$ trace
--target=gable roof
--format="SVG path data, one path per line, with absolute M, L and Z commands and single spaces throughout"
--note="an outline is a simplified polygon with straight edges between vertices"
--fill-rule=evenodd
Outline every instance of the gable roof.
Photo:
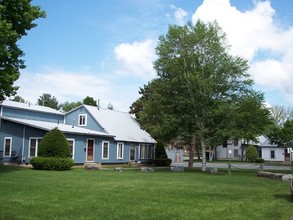
M 65 115 L 63 113 L 57 110 L 53 109 L 49 107 L 36 105 L 35 104 L 27 103 L 23 103 L 12 101 L 4 100 L 1 104 L 0 102 L 0 106 L 4 106 L 18 109 L 22 109 L 32 111 L 34 111 L 48 113 L 61 115 Z
M 100 108 L 93 106 L 83 105 L 87 110 L 94 118 L 105 130 L 107 133 L 115 135 L 114 139 L 118 141 L 143 142 L 141 143 L 156 143 L 156 141 L 152 138 L 150 134 L 141 128 L 139 124 L 134 117 L 130 114 L 125 112 L 121 112 L 113 110 Z
M 24 119 L 13 118 L 0 116 L 0 119 L 2 119 L 20 124 L 25 125 L 39 129 L 47 131 L 49 131 L 57 127 L 61 132 L 66 133 L 74 134 L 87 135 L 99 136 L 108 137 L 114 137 L 114 135 L 108 134 L 109 133 L 99 132 L 94 130 L 83 128 L 76 126 L 68 125 L 66 124 L 49 122 Z

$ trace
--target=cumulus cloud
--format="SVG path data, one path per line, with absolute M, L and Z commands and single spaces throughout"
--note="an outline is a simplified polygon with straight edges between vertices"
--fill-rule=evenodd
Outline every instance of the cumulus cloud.
M 18 93 L 26 100 L 34 103 L 37 102 L 38 97 L 44 93 L 48 93 L 56 97 L 60 103 L 67 101 L 78 101 L 83 99 L 87 96 L 92 96 L 95 98 L 106 97 L 110 90 L 110 82 L 104 79 L 100 79 L 97 75 L 91 73 L 75 72 L 66 71 L 58 69 L 49 69 L 34 73 L 23 71 L 22 76 L 15 84 L 20 86 Z
M 153 68 L 153 62 L 155 58 L 154 46 L 154 42 L 149 39 L 141 42 L 135 42 L 131 44 L 129 43 L 123 43 L 116 46 L 114 51 L 116 60 L 118 61 L 119 73 L 125 75 L 130 75 L 138 77 L 151 79 L 155 76 L 155 72 Z
M 175 18 L 178 23 L 178 24 L 183 25 L 185 24 L 185 18 L 187 17 L 188 13 L 184 10 L 181 8 L 179 8 L 173 5 L 171 5 L 171 8 L 175 10 L 174 15 Z
M 241 11 L 231 5 L 229 0 L 205 0 L 192 16 L 192 21 L 195 22 L 200 19 L 206 22 L 216 20 L 226 33 L 228 41 L 231 45 L 231 53 L 234 55 L 239 55 L 245 58 L 249 61 L 251 67 L 250 72 L 257 85 L 268 90 L 276 90 L 284 95 L 289 101 L 293 102 L 293 89 L 291 89 L 293 82 L 293 68 L 292 64 L 293 52 L 293 27 L 285 28 L 281 26 L 279 22 L 274 21 L 275 10 L 272 7 L 269 1 L 254 1 L 254 7 L 245 11 Z

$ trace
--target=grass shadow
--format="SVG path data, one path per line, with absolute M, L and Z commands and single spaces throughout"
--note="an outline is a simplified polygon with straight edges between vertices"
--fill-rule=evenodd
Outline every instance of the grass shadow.
M 21 168 L 18 166 L 12 166 L 4 165 L 0 165 L 0 174 L 4 173 L 13 172 L 18 170 Z
M 285 200 L 289 202 L 293 202 L 293 200 L 292 196 L 288 193 L 289 194 L 274 194 L 273 196 L 275 197 L 273 198 Z

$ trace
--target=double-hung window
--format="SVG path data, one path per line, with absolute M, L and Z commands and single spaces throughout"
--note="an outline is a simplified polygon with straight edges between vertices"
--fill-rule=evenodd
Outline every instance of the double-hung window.
M 103 141 L 102 144 L 102 159 L 109 159 L 109 142 L 107 141 Z
M 123 159 L 123 153 L 124 147 L 124 143 L 120 142 L 118 143 L 117 144 L 117 159 Z
M 6 157 L 10 157 L 11 155 L 12 142 L 12 138 L 8 137 L 10 138 L 5 138 L 4 141 L 4 156 Z
M 38 147 L 42 139 L 40 138 L 30 138 L 29 143 L 29 155 L 30 159 L 32 157 L 37 157 L 38 155 Z
M 78 122 L 78 126 L 86 126 L 87 124 L 87 115 L 85 114 L 79 114 Z
M 75 141 L 74 139 L 67 139 L 67 140 L 69 144 L 70 150 L 70 156 L 73 160 L 74 159 L 74 155 Z
M 271 150 L 270 153 L 270 157 L 271 159 L 275 159 L 275 150 Z

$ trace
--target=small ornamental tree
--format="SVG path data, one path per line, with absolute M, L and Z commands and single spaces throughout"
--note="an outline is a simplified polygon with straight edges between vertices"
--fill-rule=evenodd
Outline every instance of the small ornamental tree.
M 249 146 L 246 153 L 246 157 L 248 161 L 253 162 L 256 160 L 257 156 L 256 148 L 252 145 L 249 145 Z
M 69 144 L 62 132 L 57 128 L 54 128 L 44 136 L 39 146 L 38 157 L 32 158 L 30 162 L 35 169 L 46 170 L 66 170 L 71 169 L 69 168 L 73 166 L 73 161 L 70 157 L 70 149 Z
M 172 160 L 167 157 L 166 151 L 162 142 L 159 142 L 156 144 L 155 153 L 154 165 L 159 166 L 169 166 L 171 164 Z
M 70 151 L 69 144 L 62 132 L 57 128 L 54 128 L 44 136 L 44 137 L 40 143 L 38 154 L 39 156 L 44 157 L 56 157 L 65 158 L 70 157 Z

